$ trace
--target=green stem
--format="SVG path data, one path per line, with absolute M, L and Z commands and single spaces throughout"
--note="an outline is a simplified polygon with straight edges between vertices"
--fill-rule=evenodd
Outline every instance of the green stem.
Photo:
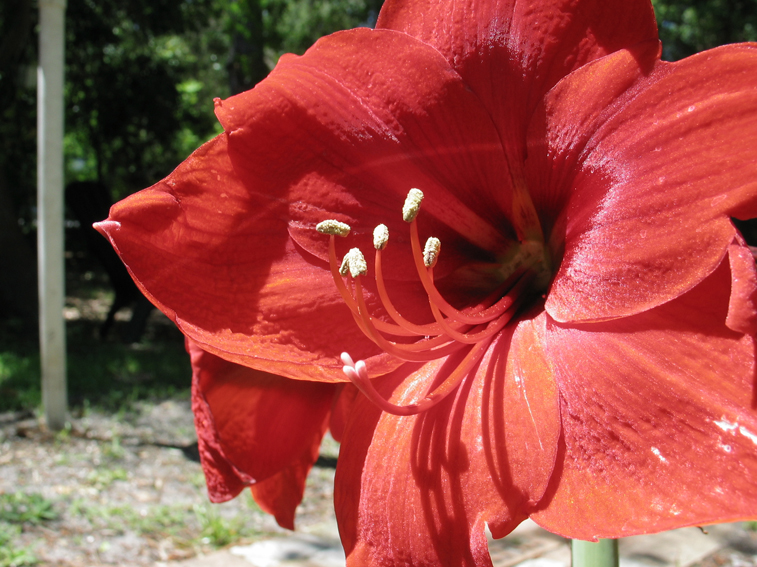
M 595 543 L 581 540 L 572 540 L 571 544 L 572 556 L 572 567 L 618 567 L 619 563 L 618 548 L 618 540 L 614 539 L 603 539 Z

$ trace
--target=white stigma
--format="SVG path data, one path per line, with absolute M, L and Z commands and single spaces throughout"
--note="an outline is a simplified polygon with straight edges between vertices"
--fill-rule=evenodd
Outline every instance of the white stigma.
M 424 249 L 423 256 L 425 266 L 429 268 L 433 268 L 438 260 L 441 244 L 440 239 L 431 236 L 426 242 Z
M 386 246 L 388 241 L 389 235 L 388 229 L 385 224 L 380 224 L 374 229 L 373 236 L 373 244 L 376 250 L 383 250 Z
M 345 223 L 331 219 L 328 219 L 317 224 L 316 229 L 319 233 L 344 237 L 350 234 L 351 227 Z
M 409 191 L 402 211 L 404 221 L 409 223 L 413 221 L 417 215 L 420 209 L 420 206 L 424 196 L 421 190 L 414 188 Z

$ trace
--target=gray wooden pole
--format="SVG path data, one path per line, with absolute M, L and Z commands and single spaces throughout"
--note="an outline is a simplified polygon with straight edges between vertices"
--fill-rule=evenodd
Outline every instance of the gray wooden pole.
M 67 409 L 66 348 L 65 325 L 63 314 L 65 285 L 64 274 L 63 138 L 64 124 L 63 115 L 65 0 L 39 0 L 39 58 L 37 92 L 38 165 L 37 214 L 38 248 L 39 325 L 42 383 L 42 400 L 46 422 L 50 429 L 59 430 L 65 426 Z

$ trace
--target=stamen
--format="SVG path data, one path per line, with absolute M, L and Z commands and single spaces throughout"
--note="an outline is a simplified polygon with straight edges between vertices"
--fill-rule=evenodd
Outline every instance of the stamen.
M 382 410 L 393 415 L 404 416 L 414 415 L 429 410 L 443 400 L 458 387 L 462 381 L 482 358 L 491 341 L 485 340 L 473 346 L 463 360 L 436 389 L 419 402 L 405 406 L 396 405 L 383 398 L 375 389 L 370 380 L 365 362 L 360 359 L 356 364 L 347 353 L 343 353 L 341 358 L 344 364 L 343 371 L 353 384 L 371 401 Z
M 423 253 L 424 265 L 428 268 L 433 268 L 437 263 L 441 245 L 440 239 L 431 236 L 426 242 Z
M 349 309 L 359 328 L 367 335 L 369 335 L 368 331 L 364 328 L 363 323 L 359 315 L 359 309 L 354 299 L 346 287 L 340 275 L 341 268 L 338 267 L 335 246 L 335 236 L 331 235 L 329 241 L 329 262 L 333 280 L 339 292 Z M 376 320 L 374 325 L 383 332 L 404 336 L 415 335 L 395 326 L 380 320 Z M 349 271 L 349 253 L 345 257 L 347 269 L 343 275 Z M 344 260 L 341 266 L 345 266 Z
M 316 229 L 319 233 L 344 237 L 349 235 L 351 227 L 345 223 L 331 219 L 328 219 L 317 224 Z
M 505 327 L 515 314 L 516 308 L 523 296 L 521 292 L 524 287 L 533 281 L 533 273 L 529 273 L 518 281 L 518 282 L 507 295 L 510 300 L 508 309 L 496 319 L 491 320 L 484 329 L 474 333 L 461 333 L 449 326 L 449 325 L 442 315 L 438 307 L 431 301 L 430 306 L 435 319 L 440 325 L 446 335 L 457 341 L 467 344 L 474 344 L 493 336 Z
M 411 230 L 411 247 L 416 266 L 416 269 L 425 290 L 429 297 L 429 301 L 434 303 L 446 316 L 453 320 L 458 322 L 476 325 L 485 323 L 498 317 L 504 310 L 494 313 L 489 313 L 485 314 L 479 313 L 475 315 L 465 313 L 458 310 L 449 304 L 441 295 L 436 288 L 429 274 L 430 270 L 426 268 L 420 246 L 417 226 L 417 222 L 412 222 L 410 226 Z
M 341 265 L 339 269 L 339 274 L 342 276 L 346 276 L 349 272 L 350 257 L 350 253 L 349 253 L 344 256 Z
M 363 254 L 358 248 L 352 248 L 345 257 L 345 260 L 348 260 L 349 271 L 352 278 L 357 278 L 358 276 L 367 274 L 367 264 Z
M 374 229 L 373 236 L 373 242 L 375 250 L 383 250 L 386 246 L 388 242 L 389 236 L 388 228 L 384 224 L 380 224 Z
M 415 324 L 407 320 L 400 314 L 391 301 L 388 295 L 384 282 L 382 264 L 381 260 L 382 254 L 381 250 L 377 250 L 374 261 L 375 275 L 377 290 L 383 306 L 391 318 L 397 325 L 410 332 L 409 335 L 415 335 L 426 336 L 439 334 L 442 332 L 440 326 L 436 323 L 421 325 Z
M 421 203 L 424 197 L 423 192 L 418 189 L 413 188 L 409 192 L 404 203 L 402 212 L 404 221 L 409 223 L 413 221 L 419 212 Z
M 522 242 L 514 258 L 510 258 L 498 273 L 504 282 L 477 303 L 459 310 L 446 301 L 437 289 L 434 280 L 434 268 L 439 258 L 441 243 L 438 238 L 430 237 L 421 250 L 416 219 L 424 196 L 419 189 L 410 189 L 403 207 L 403 219 L 410 224 L 410 243 L 414 264 L 428 299 L 435 322 L 421 325 L 409 322 L 399 313 L 388 296 L 382 269 L 382 252 L 388 244 L 389 230 L 383 223 L 374 228 L 373 241 L 375 252 L 375 284 L 381 304 L 393 323 L 372 316 L 368 309 L 361 278 L 368 273 L 365 258 L 359 248 L 353 248 L 345 255 L 341 267 L 337 268 L 334 236 L 346 236 L 350 230 L 349 225 L 333 220 L 325 221 L 317 225 L 318 232 L 330 235 L 329 260 L 334 281 L 360 330 L 384 352 L 405 361 L 422 363 L 440 359 L 464 349 L 459 363 L 450 373 L 446 370 L 452 363 L 448 360 L 442 367 L 441 383 L 418 402 L 403 406 L 396 405 L 383 398 L 373 386 L 364 361 L 355 361 L 346 353 L 342 353 L 343 371 L 361 392 L 383 411 L 401 416 L 418 414 L 435 406 L 455 390 L 478 365 L 495 337 L 511 320 L 528 294 L 528 287 L 541 282 L 543 271 L 549 278 L 549 270 L 544 264 L 543 244 L 536 242 L 532 247 Z M 389 340 L 388 335 L 415 339 Z M 352 285 L 342 279 L 350 273 Z
M 377 321 L 369 315 L 363 294 L 360 278 L 354 280 L 356 291 L 356 299 L 359 309 L 359 317 L 362 324 L 361 328 L 368 331 L 367 335 L 373 342 L 387 353 L 403 360 L 414 362 L 425 362 L 446 356 L 462 348 L 466 344 L 456 341 L 452 341 L 449 337 L 442 335 L 436 337 L 410 344 L 400 344 L 389 341 L 380 334 L 374 325 Z

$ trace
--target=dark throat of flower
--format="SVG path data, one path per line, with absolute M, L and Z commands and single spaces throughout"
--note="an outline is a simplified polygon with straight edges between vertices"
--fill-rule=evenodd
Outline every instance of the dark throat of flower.
M 388 228 L 380 224 L 374 231 L 374 277 L 379 298 L 391 322 L 372 316 L 367 308 L 361 278 L 367 275 L 367 263 L 359 248 L 350 249 L 340 264 L 337 260 L 335 238 L 348 236 L 351 229 L 347 224 L 332 220 L 322 221 L 315 229 L 329 236 L 329 262 L 335 284 L 361 331 L 380 348 L 390 355 L 409 362 L 427 362 L 448 356 L 464 348 L 468 351 L 457 366 L 445 376 L 441 383 L 418 402 L 402 406 L 388 402 L 374 387 L 364 361 L 355 362 L 348 353 L 342 353 L 343 371 L 361 392 L 383 411 L 402 416 L 418 414 L 433 407 L 447 397 L 477 366 L 494 338 L 509 322 L 544 277 L 543 248 L 540 243 L 527 243 L 510 264 L 511 273 L 500 286 L 476 305 L 459 310 L 446 301 L 435 285 L 433 270 L 439 256 L 441 244 L 437 238 L 429 238 L 422 250 L 416 220 L 424 194 L 417 189 L 411 189 L 403 208 L 403 219 L 410 224 L 411 247 L 416 270 L 427 295 L 434 323 L 416 324 L 405 319 L 394 306 L 387 292 L 382 270 L 382 252 L 388 244 Z

